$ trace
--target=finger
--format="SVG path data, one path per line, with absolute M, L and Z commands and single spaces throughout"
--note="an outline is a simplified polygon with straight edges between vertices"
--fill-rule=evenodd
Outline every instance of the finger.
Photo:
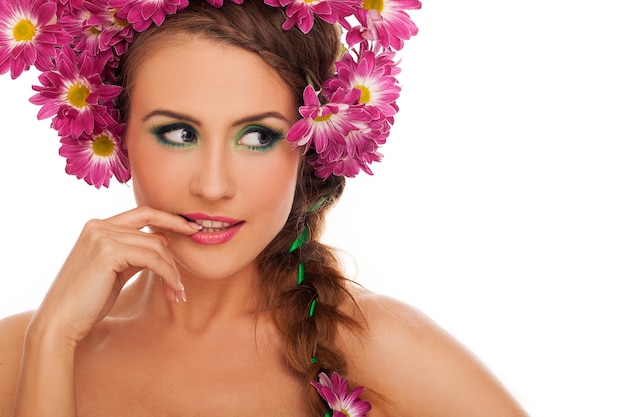
M 116 242 L 116 256 L 109 251 L 101 251 L 102 256 L 111 259 L 114 265 L 113 268 L 123 282 L 124 283 L 137 272 L 142 269 L 148 269 L 161 278 L 166 286 L 170 288 L 174 293 L 184 291 L 178 270 L 171 257 L 167 252 L 146 247 L 132 245 Z
M 128 243 L 135 242 L 139 244 L 147 238 L 155 240 L 161 243 L 164 247 L 168 246 L 169 242 L 168 238 L 162 233 L 158 232 L 147 232 L 115 224 L 108 220 L 104 220 L 92 219 L 87 222 L 79 239 L 80 243 L 84 245 L 86 240 L 93 239 L 104 238 L 118 236 L 120 240 Z
M 156 237 L 160 239 L 164 246 L 165 247 L 167 247 L 169 243 L 169 242 L 167 238 L 163 233 L 157 232 L 152 232 L 151 235 Z
M 108 230 L 103 232 L 103 234 L 108 236 L 108 238 L 130 245 L 147 248 L 154 251 L 159 254 L 162 258 L 167 260 L 175 269 L 177 289 L 184 292 L 184 288 L 182 282 L 175 259 L 167 248 L 169 243 L 168 239 L 163 233 L 157 232 L 153 233 L 135 232 L 136 231 L 129 232 L 125 229 L 121 232 Z M 124 279 L 124 283 L 139 271 L 135 270 L 136 271 L 129 271 L 131 275 Z
M 166 236 L 162 233 L 147 233 L 142 231 L 119 226 L 110 223 L 104 220 L 90 220 L 85 226 L 79 239 L 78 246 L 83 248 L 87 245 L 96 245 L 103 240 L 109 240 L 112 242 L 118 242 L 130 245 L 143 246 L 156 250 L 165 252 L 169 242 Z
M 201 226 L 196 223 L 187 221 L 183 217 L 145 206 L 143 206 L 114 216 L 105 220 L 112 224 L 139 230 L 147 226 L 153 226 L 163 230 L 167 230 L 183 234 L 191 235 L 201 229 Z
M 163 292 L 165 298 L 170 301 L 174 301 L 178 302 L 180 299 L 177 292 L 173 290 L 170 286 L 162 284 L 162 288 Z
M 165 284 L 161 280 L 163 293 L 165 298 L 170 301 L 181 302 L 187 302 L 186 294 L 184 290 L 175 291 L 169 286 Z
M 175 261 L 167 248 L 167 238 L 159 233 L 152 234 L 121 228 L 114 228 L 104 221 L 89 221 L 78 245 L 84 249 L 91 248 L 89 258 L 97 257 L 96 264 L 103 265 L 109 264 L 124 283 L 142 268 L 149 268 L 159 275 L 163 275 L 174 290 L 184 290 Z M 141 259 L 142 254 L 147 258 Z

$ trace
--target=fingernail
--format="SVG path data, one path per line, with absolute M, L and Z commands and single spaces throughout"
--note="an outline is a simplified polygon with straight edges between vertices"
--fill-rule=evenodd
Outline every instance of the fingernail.
M 188 220 L 187 224 L 191 227 L 196 230 L 200 230 L 204 227 L 203 226 L 199 224 L 194 222 L 189 222 Z
M 185 302 L 186 304 L 187 300 L 186 293 L 184 289 L 182 290 L 181 291 L 181 295 L 183 302 Z

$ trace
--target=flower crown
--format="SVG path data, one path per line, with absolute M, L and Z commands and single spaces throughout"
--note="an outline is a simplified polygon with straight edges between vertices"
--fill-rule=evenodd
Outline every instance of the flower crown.
M 13 80 L 32 66 L 41 72 L 38 85 L 32 86 L 36 93 L 29 101 L 42 106 L 37 119 L 52 118 L 51 126 L 57 131 L 61 139 L 60 155 L 66 158 L 66 172 L 98 188 L 107 187 L 113 175 L 123 184 L 131 178 L 126 151 L 123 145 L 124 124 L 114 104 L 122 89 L 114 73 L 135 34 L 144 31 L 152 25 L 161 25 L 167 16 L 187 7 L 189 0 L 12 0 L 0 2 L 0 75 L 10 71 Z M 287 18 L 282 27 L 288 31 L 296 25 L 305 34 L 313 27 L 315 15 L 324 21 L 343 26 L 348 47 L 336 65 L 336 74 L 323 83 L 320 92 L 308 85 L 303 93 L 304 104 L 299 110 L 302 117 L 289 130 L 286 140 L 304 148 L 306 153 L 312 145 L 317 154 L 311 160 L 317 176 L 325 179 L 332 175 L 353 177 L 362 170 L 371 175 L 370 163 L 382 160 L 378 149 L 386 140 L 398 109 L 396 102 L 401 88 L 395 76 L 400 72 L 393 56 L 418 30 L 405 10 L 421 8 L 421 0 L 263 0 L 266 5 L 285 8 Z M 205 0 L 213 6 L 221 7 L 224 0 Z M 245 0 L 231 0 L 240 4 Z

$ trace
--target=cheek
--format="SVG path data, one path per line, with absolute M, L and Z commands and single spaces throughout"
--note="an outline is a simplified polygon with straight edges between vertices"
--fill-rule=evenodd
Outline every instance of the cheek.
M 157 206 L 160 199 L 167 198 L 167 191 L 173 188 L 176 179 L 181 177 L 175 173 L 177 168 L 167 156 L 167 154 L 154 147 L 146 146 L 131 142 L 128 147 L 129 159 L 131 168 L 133 188 L 136 202 L 139 205 Z
M 300 163 L 300 155 L 296 152 L 293 156 L 289 154 L 275 160 L 262 170 L 257 170 L 246 175 L 249 180 L 246 186 L 250 201 L 253 205 L 263 209 L 267 213 L 278 221 L 284 223 L 291 210 L 295 193 L 295 190 Z
M 295 192 L 295 184 L 291 182 L 279 181 L 274 181 L 267 184 L 263 187 L 258 187 L 255 192 L 256 196 L 255 201 L 262 201 L 264 206 L 267 207 L 274 216 L 280 218 L 286 217 L 290 211 L 292 206 Z

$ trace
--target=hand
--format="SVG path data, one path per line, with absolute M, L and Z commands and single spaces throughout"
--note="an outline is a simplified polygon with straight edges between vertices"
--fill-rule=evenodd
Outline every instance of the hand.
M 185 295 L 178 270 L 173 258 L 167 248 L 168 241 L 164 235 L 159 233 L 147 233 L 140 230 L 147 226 L 152 226 L 178 233 L 190 235 L 198 231 L 199 226 L 175 215 L 146 207 L 141 207 L 104 220 L 91 220 L 86 224 L 75 245 L 48 292 L 34 319 L 45 322 L 42 328 L 59 332 L 73 344 L 81 340 L 90 332 L 92 328 L 106 316 L 115 303 L 123 287 L 130 278 L 143 269 L 148 269 L 163 280 L 165 297 L 171 300 L 185 299 Z

